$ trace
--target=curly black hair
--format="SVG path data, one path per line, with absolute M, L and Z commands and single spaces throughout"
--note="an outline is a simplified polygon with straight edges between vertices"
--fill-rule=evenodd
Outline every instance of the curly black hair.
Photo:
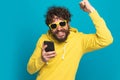
M 71 15 L 69 11 L 67 11 L 69 10 L 64 7 L 61 7 L 53 6 L 49 8 L 48 9 L 46 16 L 45 14 L 46 20 L 47 21 L 45 21 L 47 25 L 48 25 L 53 22 L 54 15 L 55 16 L 56 16 L 65 20 L 67 20 L 68 23 L 71 19 Z

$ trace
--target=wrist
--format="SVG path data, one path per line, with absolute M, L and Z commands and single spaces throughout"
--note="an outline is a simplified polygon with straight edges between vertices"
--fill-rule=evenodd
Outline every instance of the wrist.
M 90 13 L 94 12 L 96 10 L 92 7 L 89 12 Z

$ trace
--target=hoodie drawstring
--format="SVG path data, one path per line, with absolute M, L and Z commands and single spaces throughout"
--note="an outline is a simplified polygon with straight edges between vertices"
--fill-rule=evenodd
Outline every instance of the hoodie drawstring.
M 66 52 L 65 51 L 66 47 L 66 43 L 63 48 L 62 60 L 64 60 Z

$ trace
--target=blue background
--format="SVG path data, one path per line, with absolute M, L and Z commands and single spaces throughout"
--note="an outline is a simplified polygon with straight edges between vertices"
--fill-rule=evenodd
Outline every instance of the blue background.
M 94 26 L 93 25 L 87 13 L 83 12 L 79 7 L 78 3 L 82 0 L 5 0 L 1 0 L 0 3 L 0 56 L 0 76 L 1 80 L 35 80 L 36 74 L 32 75 L 28 74 L 26 70 L 26 66 L 29 59 L 35 47 L 35 45 L 40 35 L 48 30 L 48 28 L 45 23 L 45 19 L 44 16 L 48 7 L 54 5 L 60 6 L 64 6 L 68 8 L 72 14 L 72 20 L 70 24 L 75 27 L 79 29 L 79 31 L 81 31 L 85 33 L 91 33 L 95 32 Z M 109 29 L 110 29 L 114 38 L 114 43 L 109 46 L 103 49 L 92 52 L 88 53 L 90 54 L 85 54 L 82 59 L 76 76 L 76 80 L 120 80 L 120 47 L 120 42 L 119 44 L 120 38 L 120 34 L 119 29 L 120 31 L 119 17 L 120 19 L 119 13 L 120 15 L 119 8 L 119 3 L 118 1 L 108 0 L 89 0 L 93 6 L 97 9 L 100 14 L 105 20 Z

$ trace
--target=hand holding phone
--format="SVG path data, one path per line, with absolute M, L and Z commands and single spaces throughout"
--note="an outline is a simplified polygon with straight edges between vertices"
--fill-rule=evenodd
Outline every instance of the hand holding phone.
M 42 60 L 45 62 L 49 61 L 50 59 L 56 56 L 55 48 L 54 47 L 54 43 L 50 41 L 44 41 L 44 43 L 42 53 Z M 48 46 L 45 46 L 46 45 Z

